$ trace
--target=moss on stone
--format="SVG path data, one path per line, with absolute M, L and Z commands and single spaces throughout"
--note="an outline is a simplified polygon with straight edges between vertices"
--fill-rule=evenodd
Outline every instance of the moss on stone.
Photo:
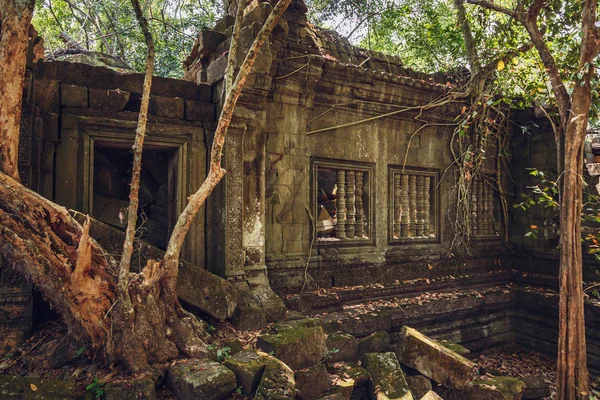
M 394 353 L 390 352 L 386 353 L 367 353 L 364 358 L 364 365 L 371 375 L 373 387 L 372 392 L 376 393 L 378 399 L 393 399 L 412 400 L 413 398 L 404 374 Z M 378 386 L 379 390 L 375 390 Z
M 442 346 L 464 357 L 465 357 L 470 354 L 470 350 L 463 346 L 457 343 L 445 341 L 438 341 Z

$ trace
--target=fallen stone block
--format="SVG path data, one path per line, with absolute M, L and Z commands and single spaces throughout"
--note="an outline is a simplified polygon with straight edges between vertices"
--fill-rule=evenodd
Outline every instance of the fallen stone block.
M 302 370 L 295 372 L 295 379 L 298 399 L 308 400 L 317 398 L 327 392 L 330 388 L 330 377 L 324 364 L 320 363 L 307 369 Z
M 535 376 L 530 376 L 522 377 L 519 379 L 525 383 L 525 388 L 523 392 L 523 399 L 525 400 L 542 399 L 540 398 L 550 397 L 551 393 L 549 384 L 546 382 L 542 376 L 537 375 Z
M 326 337 L 322 327 L 297 327 L 292 329 L 285 329 L 276 333 L 263 335 L 258 338 L 257 346 L 267 353 L 272 353 L 295 371 L 313 366 L 322 360 L 326 353 Z
M 389 334 L 385 331 L 381 330 L 374 333 L 358 341 L 357 350 L 357 356 L 360 361 L 366 353 L 371 353 L 383 352 L 391 350 Z
M 390 399 L 413 400 L 406 378 L 402 370 L 395 354 L 391 352 L 385 353 L 367 353 L 364 357 L 363 364 L 371 375 L 371 388 L 370 392 L 374 394 L 378 400 Z
M 255 396 L 253 400 L 294 400 L 296 396 L 295 386 L 294 373 L 286 364 L 274 357 L 267 357 L 265 369 Z
M 448 341 L 442 340 L 437 342 L 441 344 L 441 345 L 454 352 L 464 357 L 468 356 L 470 354 L 470 350 L 463 346 L 457 343 L 450 342 Z
M 443 346 L 412 328 L 404 326 L 401 331 L 396 352 L 399 361 L 408 366 L 417 370 L 422 374 L 440 384 L 443 384 L 449 387 L 462 387 L 466 385 L 468 381 L 474 366 L 472 362 Z
M 108 383 L 103 387 L 105 400 L 155 400 L 156 396 L 155 383 L 150 379 L 139 378 L 137 379 L 129 380 L 118 382 L 112 382 Z
M 212 400 L 218 400 L 229 398 L 237 386 L 235 373 L 219 363 L 210 361 L 204 362 L 197 360 L 191 361 L 193 362 L 177 364 L 169 368 L 167 376 L 167 387 L 174 392 L 179 400 L 191 400 L 195 399 Z
M 329 335 L 326 342 L 329 356 L 329 361 L 333 362 L 346 361 L 355 361 L 357 358 L 357 348 L 358 342 L 356 338 L 352 335 L 341 332 L 336 332 L 336 333 Z
M 518 400 L 522 399 L 523 392 L 525 388 L 525 383 L 517 378 L 503 377 L 492 377 L 490 378 L 474 380 L 465 387 L 458 389 L 444 389 L 441 395 L 446 400 L 510 400 Z
M 56 379 L 45 379 L 5 375 L 0 375 L 0 398 L 4 400 L 35 400 L 40 399 L 55 400 L 59 400 L 76 398 L 76 387 L 74 383 L 69 381 L 64 381 Z
M 433 389 L 432 388 L 431 380 L 423 375 L 418 374 L 420 375 L 406 376 L 406 380 L 408 384 L 410 390 L 414 398 L 420 399 Z
M 237 387 L 241 387 L 244 395 L 250 395 L 256 392 L 260 382 L 261 378 L 266 366 L 268 354 L 250 350 L 248 351 L 243 351 L 225 359 L 223 365 L 233 371 L 236 377 L 237 383 Z
M 420 400 L 445 400 L 433 391 L 431 390 L 429 390 L 425 395 L 420 398 Z

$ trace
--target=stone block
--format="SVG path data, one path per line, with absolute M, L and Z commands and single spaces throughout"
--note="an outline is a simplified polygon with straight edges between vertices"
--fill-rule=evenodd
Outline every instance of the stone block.
M 519 379 L 525 383 L 525 388 L 523 391 L 523 399 L 526 400 L 540 399 L 545 398 L 549 398 L 551 395 L 549 384 L 546 382 L 542 376 L 536 375 L 538 376 L 526 376 Z
M 413 400 L 413 397 L 408 386 L 404 373 L 401 368 L 395 354 L 391 352 L 385 353 L 368 353 L 364 355 L 363 364 L 371 375 L 371 386 L 370 391 L 375 394 L 377 400 L 391 399 Z
M 438 343 L 450 350 L 464 357 L 465 357 L 470 354 L 470 350 L 461 345 L 457 343 L 450 342 L 445 340 L 439 340 Z
M 244 295 L 238 303 L 236 308 L 231 318 L 232 324 L 239 329 L 244 330 L 252 330 L 264 328 L 267 324 L 265 313 L 257 303 L 254 298 Z
M 207 71 L 207 83 L 211 85 L 223 79 L 227 66 L 227 57 L 224 55 L 215 60 L 208 66 Z
M 156 400 L 156 391 L 154 382 L 150 379 L 139 378 L 120 382 L 111 382 L 106 384 L 103 388 L 105 392 L 104 399 L 107 400 Z
M 465 387 L 460 389 L 452 389 L 442 390 L 442 397 L 446 400 L 462 400 L 466 399 L 489 400 L 518 400 L 522 399 L 525 383 L 517 378 L 503 377 L 498 376 L 487 379 L 478 379 L 471 382 Z
M 176 97 L 156 96 L 152 96 L 150 100 L 150 113 L 159 116 L 178 119 L 184 119 L 184 100 L 180 98 Z
M 390 339 L 389 334 L 385 331 L 381 330 L 374 333 L 358 341 L 357 349 L 357 353 L 358 359 L 362 359 L 366 353 L 373 353 L 389 351 L 391 348 L 390 343 Z
M 239 296 L 237 291 L 230 282 L 215 275 L 200 267 L 190 264 L 185 264 L 180 267 L 177 283 L 177 292 L 180 299 L 193 310 L 210 315 L 219 320 L 224 321 L 232 316 L 239 300 Z
M 123 109 L 129 100 L 130 96 L 130 92 L 118 89 L 113 90 L 109 89 L 103 89 L 89 88 L 89 101 L 90 107 L 115 111 L 119 111 Z
M 190 100 L 186 100 L 185 105 L 185 119 L 188 120 L 198 121 L 209 122 L 215 121 L 215 106 L 211 103 L 204 103 Z
M 420 398 L 420 400 L 444 400 L 437 394 L 434 391 L 430 390 L 425 395 Z
M 219 363 L 210 361 L 204 362 L 197 360 L 193 360 L 190 362 L 177 364 L 169 368 L 167 375 L 167 380 L 166 384 L 169 389 L 174 392 L 179 400 L 191 400 L 195 399 L 214 400 L 218 400 L 229 398 L 237 386 L 235 373 Z
M 218 20 L 215 25 L 214 30 L 215 31 L 223 33 L 224 32 L 230 27 L 234 25 L 235 23 L 235 17 L 231 15 L 225 15 L 225 16 Z
M 248 351 L 243 351 L 225 359 L 223 365 L 232 370 L 236 377 L 238 387 L 242 387 L 243 394 L 247 395 L 251 395 L 256 392 L 267 362 L 266 357 L 269 356 L 265 353 L 250 350 Z
M 406 376 L 406 380 L 410 390 L 412 394 L 415 399 L 420 399 L 427 395 L 428 392 L 432 391 L 432 387 L 431 380 L 425 376 L 418 374 L 420 375 Z
M 440 384 L 448 384 L 454 387 L 461 387 L 466 385 L 470 376 L 473 367 L 473 363 L 465 358 L 443 346 L 412 328 L 404 326 L 401 330 L 396 351 L 399 361 L 412 368 L 417 370 L 422 374 Z
M 358 342 L 356 338 L 352 335 L 341 332 L 336 332 L 335 334 L 329 335 L 326 342 L 329 356 L 329 361 L 333 362 L 346 361 L 355 361 L 357 358 L 357 348 Z
M 212 53 L 214 53 L 220 43 L 221 43 L 227 38 L 224 34 L 215 30 L 206 29 L 202 29 L 199 33 L 198 38 L 196 43 L 197 47 L 197 50 L 201 56 L 207 56 Z
M 40 399 L 55 400 L 59 400 L 76 398 L 77 389 L 74 383 L 69 381 L 64 381 L 56 379 L 45 379 L 6 375 L 0 375 L 0 397 L 4 400 L 35 400 Z
M 320 363 L 307 369 L 302 370 L 295 372 L 295 379 L 298 399 L 307 400 L 318 398 L 330 389 L 330 381 L 328 372 L 324 364 Z
M 262 2 L 257 4 L 254 8 L 245 14 L 242 21 L 242 26 L 246 27 L 245 26 L 254 23 L 252 22 L 257 22 L 264 23 L 268 17 L 271 13 L 273 8 L 270 3 L 266 2 Z
M 61 84 L 61 105 L 68 107 L 79 107 L 83 108 L 88 107 L 88 88 L 80 86 L 68 84 Z
M 284 329 L 276 333 L 263 335 L 258 338 L 257 346 L 267 353 L 273 352 L 275 356 L 284 362 L 291 368 L 296 371 L 301 369 L 310 367 L 320 362 L 326 354 L 326 337 L 322 327 L 298 327 L 290 329 Z
M 274 357 L 268 357 L 263 375 L 255 396 L 253 400 L 294 400 L 296 396 L 294 373 L 285 363 Z

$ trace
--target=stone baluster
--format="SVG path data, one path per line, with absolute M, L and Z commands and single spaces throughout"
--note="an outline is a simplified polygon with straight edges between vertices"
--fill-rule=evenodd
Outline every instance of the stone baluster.
M 346 236 L 349 240 L 355 237 L 355 172 L 348 170 L 346 174 Z
M 431 231 L 430 224 L 430 198 L 431 180 L 431 176 L 424 176 L 423 190 L 424 198 L 423 203 L 424 201 L 423 212 L 423 236 L 429 236 Z
M 486 214 L 487 226 L 487 232 L 490 236 L 495 234 L 494 219 L 494 211 L 493 202 L 494 192 L 493 187 L 489 184 L 485 184 L 486 188 L 487 216 Z
M 423 236 L 424 216 L 423 212 L 424 212 L 424 176 L 417 176 L 416 179 L 416 236 L 421 237 Z
M 417 217 L 416 194 L 416 175 L 409 175 L 409 212 L 410 216 L 411 224 L 410 236 L 415 236 L 416 234 Z
M 401 237 L 409 237 L 411 229 L 411 224 L 409 208 L 409 179 L 408 175 L 404 174 L 401 177 L 401 191 L 400 196 L 401 208 L 400 212 L 401 218 Z
M 396 238 L 400 237 L 401 223 L 401 210 L 402 212 L 401 203 L 401 184 L 400 182 L 401 176 L 398 172 L 393 175 L 393 236 Z
M 346 237 L 345 233 L 346 215 L 346 202 L 345 195 L 346 197 L 345 180 L 345 170 L 337 170 L 337 174 L 336 211 L 337 220 L 336 229 L 336 237 L 340 239 L 344 239 Z
M 472 235 L 477 236 L 480 231 L 479 227 L 478 214 L 478 196 L 477 198 L 478 190 L 478 186 L 479 182 L 477 179 L 472 181 L 471 188 L 471 231 Z
M 478 180 L 478 191 L 477 195 L 478 199 L 478 229 L 479 229 L 478 233 L 481 235 L 487 235 L 487 224 L 486 220 L 487 212 L 487 202 L 485 201 L 484 184 L 483 180 Z
M 363 238 L 364 226 L 363 198 L 363 179 L 364 173 L 360 171 L 356 171 L 355 177 L 356 177 L 355 207 L 355 235 L 359 238 Z

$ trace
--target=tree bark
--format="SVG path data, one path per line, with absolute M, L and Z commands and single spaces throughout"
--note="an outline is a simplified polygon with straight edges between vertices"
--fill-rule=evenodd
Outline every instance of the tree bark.
M 35 0 L 0 0 L 0 92 L 2 96 L 0 103 L 0 170 L 18 181 L 19 177 L 18 170 L 18 154 L 19 132 L 24 79 L 29 35 L 28 36 Z

